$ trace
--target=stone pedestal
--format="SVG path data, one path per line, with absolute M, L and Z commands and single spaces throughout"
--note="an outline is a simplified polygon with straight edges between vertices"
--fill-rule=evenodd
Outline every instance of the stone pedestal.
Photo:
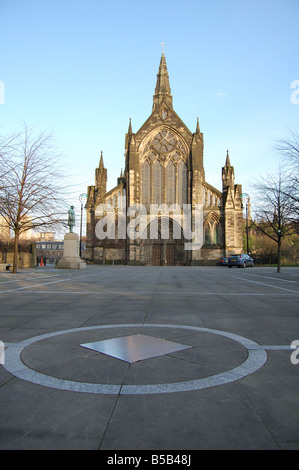
M 86 264 L 79 256 L 79 236 L 75 233 L 67 233 L 64 237 L 64 254 L 62 258 L 58 261 L 57 267 L 61 269 L 86 269 Z

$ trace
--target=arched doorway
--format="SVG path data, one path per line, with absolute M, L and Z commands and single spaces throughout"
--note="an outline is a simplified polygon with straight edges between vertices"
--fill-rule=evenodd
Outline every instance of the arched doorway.
M 164 217 L 160 217 L 153 220 L 147 227 L 147 238 L 141 239 L 141 257 L 143 264 L 157 266 L 167 266 L 184 265 L 188 264 L 189 254 L 185 249 L 183 233 L 179 224 L 171 218 Z

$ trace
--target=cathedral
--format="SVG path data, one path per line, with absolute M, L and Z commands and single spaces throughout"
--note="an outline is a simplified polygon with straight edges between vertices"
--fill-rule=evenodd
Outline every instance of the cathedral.
M 125 138 L 125 162 L 116 186 L 107 192 L 107 170 L 101 153 L 99 164 L 95 171 L 95 184 L 87 188 L 86 257 L 90 262 L 104 264 L 126 264 L 150 266 L 178 266 L 216 264 L 218 258 L 243 251 L 243 239 L 242 186 L 235 183 L 234 168 L 231 164 L 228 151 L 224 157 L 225 163 L 222 169 L 222 192 L 206 182 L 203 157 L 204 143 L 198 120 L 194 134 L 189 130 L 174 110 L 166 59 L 163 51 L 161 57 L 153 100 L 152 113 L 137 132 L 133 132 L 131 118 Z

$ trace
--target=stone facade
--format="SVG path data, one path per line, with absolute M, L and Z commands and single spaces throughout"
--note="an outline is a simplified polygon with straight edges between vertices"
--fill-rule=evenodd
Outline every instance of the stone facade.
M 173 109 L 171 92 L 165 56 L 163 52 L 160 63 L 151 115 L 135 134 L 132 130 L 131 119 L 125 138 L 125 169 L 118 179 L 116 187 L 107 192 L 107 170 L 104 166 L 103 155 L 95 172 L 95 185 L 88 187 L 86 249 L 86 257 L 89 261 L 97 263 L 123 263 L 149 265 L 171 265 L 214 264 L 220 257 L 243 251 L 243 223 L 241 193 L 243 188 L 234 182 L 234 170 L 227 151 L 225 165 L 222 169 L 222 192 L 215 188 L 206 181 L 203 160 L 204 143 L 198 120 L 194 134 L 189 130 Z

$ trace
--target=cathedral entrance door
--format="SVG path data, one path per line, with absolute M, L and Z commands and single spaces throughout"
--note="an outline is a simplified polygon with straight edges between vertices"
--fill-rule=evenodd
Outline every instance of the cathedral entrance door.
M 175 248 L 174 244 L 167 244 L 166 249 L 166 256 L 167 266 L 174 266 L 175 262 Z
M 153 246 L 153 266 L 160 266 L 161 264 L 161 245 L 155 244 Z

